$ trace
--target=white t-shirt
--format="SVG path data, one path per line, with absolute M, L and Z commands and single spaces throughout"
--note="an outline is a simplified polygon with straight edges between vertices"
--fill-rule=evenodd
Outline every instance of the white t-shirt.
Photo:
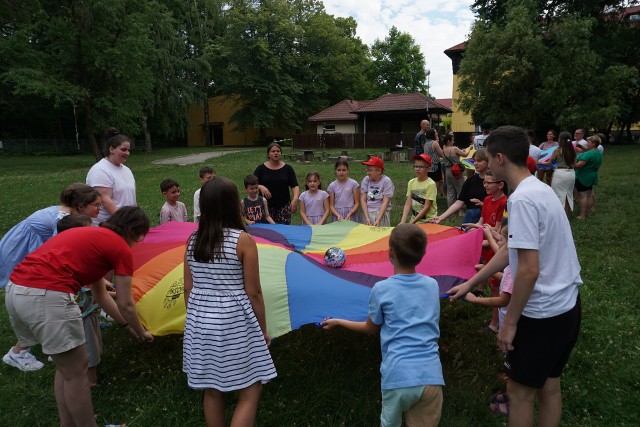
M 201 188 L 197 190 L 196 190 L 194 194 L 194 212 L 193 214 L 194 218 L 194 222 L 199 222 L 200 213 L 199 198 L 201 190 Z
M 93 165 L 87 175 L 86 184 L 92 187 L 103 187 L 112 189 L 112 200 L 118 208 L 125 206 L 136 206 L 136 185 L 134 177 L 130 169 L 123 164 L 116 166 L 104 158 Z M 105 208 L 101 208 L 98 217 L 93 220 L 94 226 L 106 220 L 111 216 Z
M 562 205 L 552 189 L 534 176 L 524 178 L 508 199 L 509 225 L 508 233 L 509 263 L 514 281 L 514 289 L 517 289 L 518 249 L 530 249 L 539 251 L 539 274 L 533 290 L 522 314 L 531 318 L 548 318 L 567 312 L 575 306 L 579 286 L 583 283 L 580 276 L 580 267 L 569 222 Z
M 476 136 L 475 136 L 473 141 L 474 147 L 477 150 L 484 148 L 484 143 L 487 138 L 490 134 L 481 134 Z
M 530 144 L 529 149 L 529 154 L 536 162 L 539 160 L 541 153 L 542 150 L 538 147 L 532 144 Z

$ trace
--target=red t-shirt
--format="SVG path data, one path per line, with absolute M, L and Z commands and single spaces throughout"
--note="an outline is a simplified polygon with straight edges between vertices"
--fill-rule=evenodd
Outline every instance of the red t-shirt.
M 124 238 L 111 230 L 103 227 L 78 227 L 63 232 L 50 239 L 29 255 L 15 268 L 9 279 L 16 284 L 23 286 L 77 294 L 82 286 L 96 282 L 112 269 L 116 275 L 133 276 L 133 258 L 131 250 Z
M 484 199 L 483 204 L 481 215 L 483 219 L 484 224 L 488 224 L 493 227 L 495 227 L 497 223 L 501 221 L 505 208 L 507 204 L 507 196 L 503 194 L 502 196 L 496 200 L 492 200 L 492 196 L 488 196 Z
M 502 220 L 502 218 L 507 202 L 507 196 L 503 194 L 504 195 L 496 200 L 492 200 L 493 196 L 487 196 L 484 200 L 481 214 L 484 224 L 488 224 L 493 227 Z M 484 248 L 481 255 L 485 264 L 493 257 L 494 253 L 490 248 Z

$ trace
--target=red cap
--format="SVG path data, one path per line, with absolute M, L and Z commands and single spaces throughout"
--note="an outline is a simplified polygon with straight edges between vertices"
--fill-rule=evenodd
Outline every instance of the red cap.
M 527 159 L 527 167 L 531 174 L 534 174 L 536 171 L 537 167 L 537 163 L 533 157 L 529 155 Z
M 373 156 L 366 162 L 360 162 L 364 165 L 370 166 L 374 166 L 384 170 L 384 165 L 383 160 L 377 157 Z
M 432 165 L 432 161 L 431 157 L 427 154 L 425 153 L 421 153 L 423 154 L 415 155 L 413 156 L 413 160 L 420 160 L 424 161 L 430 165 Z

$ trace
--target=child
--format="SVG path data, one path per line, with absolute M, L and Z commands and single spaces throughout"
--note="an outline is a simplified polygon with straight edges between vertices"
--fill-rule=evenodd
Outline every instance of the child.
M 258 179 L 255 175 L 251 174 L 244 177 L 244 187 L 247 192 L 247 197 L 241 201 L 242 207 L 243 217 L 246 224 L 265 223 L 275 224 L 269 213 L 267 200 L 258 194 L 259 192 L 259 184 Z
M 551 188 L 531 175 L 526 166 L 528 151 L 528 140 L 523 130 L 513 126 L 502 126 L 491 134 L 486 141 L 490 169 L 497 180 L 505 180 L 513 190 L 508 200 L 509 223 L 508 249 L 501 248 L 484 268 L 470 280 L 451 289 L 454 299 L 462 297 L 481 282 L 510 264 L 514 283 L 512 298 L 497 339 L 498 349 L 507 354 L 504 365 L 509 380 L 508 385 L 510 424 L 534 425 L 534 404 L 538 402 L 538 425 L 560 425 L 562 413 L 562 398 L 560 377 L 578 337 L 581 317 L 579 287 L 582 283 L 579 264 L 570 225 L 562 205 Z
M 358 223 L 358 211 L 360 204 L 360 193 L 359 184 L 354 180 L 348 177 L 349 171 L 349 164 L 347 160 L 343 159 L 338 159 L 335 164 L 335 172 L 337 179 L 332 182 L 327 189 L 329 196 L 330 211 L 332 212 L 333 221 L 350 220 Z
M 367 176 L 362 180 L 361 187 L 361 205 L 364 217 L 364 220 L 367 225 L 386 227 L 390 227 L 390 212 L 392 205 L 391 201 L 394 193 L 394 187 L 393 183 L 389 177 L 383 175 L 384 165 L 382 159 L 373 156 L 367 161 L 361 163 L 367 166 L 366 172 Z
M 476 223 L 465 223 L 461 225 L 466 228 L 477 228 L 485 226 L 489 226 L 499 232 L 502 218 L 507 202 L 507 197 L 504 193 L 507 184 L 503 181 L 496 181 L 492 173 L 489 169 L 485 174 L 483 185 L 488 195 L 483 201 L 480 220 Z M 485 332 L 492 332 L 497 333 L 498 329 L 498 310 L 494 308 L 492 319 L 489 325 L 482 330 Z M 495 251 L 490 248 L 484 241 L 481 259 L 482 264 L 488 263 L 494 255 Z M 498 297 L 499 291 L 500 280 L 492 277 L 489 280 L 490 290 L 493 297 Z
M 215 170 L 210 165 L 205 165 L 200 169 L 199 174 L 201 186 L 205 183 L 214 178 L 216 174 Z M 199 195 L 200 197 L 201 188 L 198 188 L 194 194 L 194 222 L 199 222 L 200 214 Z
M 437 215 L 437 204 L 436 200 L 437 192 L 437 187 L 434 181 L 428 176 L 428 172 L 431 167 L 432 160 L 428 154 L 424 153 L 413 157 L 416 177 L 410 180 L 407 187 L 406 200 L 403 210 L 402 218 L 400 223 L 405 223 L 409 213 L 411 211 L 410 223 L 425 223 L 430 219 Z
M 183 203 L 179 201 L 180 191 L 179 183 L 172 179 L 166 179 L 161 182 L 160 187 L 162 194 L 167 199 L 161 209 L 160 216 L 160 224 L 172 221 L 187 222 L 187 212 L 186 207 Z
M 267 346 L 270 341 L 266 328 L 265 308 L 260 283 L 257 245 L 245 229 L 238 192 L 234 183 L 223 177 L 217 177 L 203 185 L 201 195 L 201 215 L 199 228 L 189 237 L 184 264 L 184 293 L 186 308 L 186 318 L 183 347 L 183 371 L 187 374 L 189 387 L 204 390 L 204 414 L 208 425 L 225 425 L 225 405 L 224 392 L 238 391 L 238 402 L 230 425 L 254 425 L 257 408 L 263 384 L 276 377 L 276 371 Z
M 425 255 L 427 242 L 426 234 L 416 224 L 400 224 L 391 231 L 389 242 L 389 258 L 394 268 L 394 275 L 375 284 L 369 297 L 369 315 L 366 321 L 357 322 L 340 319 L 326 319 L 321 323 L 325 329 L 341 326 L 354 331 L 371 334 L 379 332 L 382 353 L 381 374 L 382 399 L 381 426 L 400 426 L 404 415 L 406 424 L 412 426 L 437 426 L 440 418 L 443 399 L 442 388 L 444 383 L 438 350 L 440 306 L 438 284 L 434 279 L 417 273 L 415 268 Z
M 320 225 L 324 224 L 328 217 L 330 212 L 329 205 L 329 194 L 321 189 L 320 175 L 316 172 L 309 172 L 306 177 L 305 182 L 306 191 L 301 194 L 299 198 L 300 202 L 300 215 L 302 219 L 302 223 L 308 225 Z

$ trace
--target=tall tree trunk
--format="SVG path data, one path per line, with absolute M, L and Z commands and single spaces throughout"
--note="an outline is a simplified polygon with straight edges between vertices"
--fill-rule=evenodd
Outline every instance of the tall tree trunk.
M 626 130 L 628 141 L 628 143 L 633 143 L 633 136 L 631 131 L 631 127 L 632 125 L 630 121 L 626 126 Z
M 145 154 L 151 154 L 152 150 L 152 146 L 150 132 L 148 128 L 148 109 L 145 107 L 143 110 L 143 114 L 141 120 L 141 124 L 145 137 Z
M 84 118 L 85 130 L 89 144 L 97 162 L 104 157 L 99 149 L 97 141 L 95 137 L 94 128 L 92 120 L 90 116 L 91 109 L 90 102 L 86 101 L 84 104 Z

